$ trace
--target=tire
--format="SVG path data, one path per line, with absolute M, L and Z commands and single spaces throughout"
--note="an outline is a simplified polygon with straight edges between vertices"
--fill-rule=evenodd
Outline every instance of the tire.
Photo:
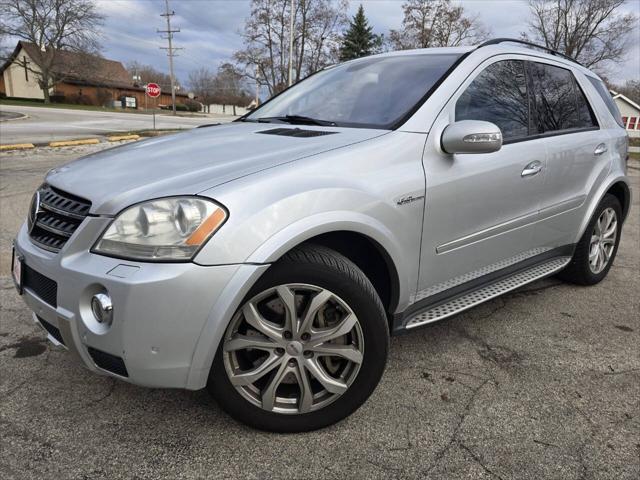
M 249 292 L 227 328 L 214 359 L 207 386 L 208 390 L 225 411 L 239 421 L 255 428 L 275 432 L 301 432 L 315 430 L 338 422 L 358 409 L 374 391 L 384 371 L 389 347 L 389 330 L 384 307 L 372 284 L 359 268 L 344 256 L 323 246 L 308 244 L 293 249 L 269 269 Z M 237 385 L 265 365 L 271 365 L 271 370 L 249 385 Z M 349 328 L 353 324 L 350 331 L 342 336 L 316 346 L 318 341 Z M 328 355 L 326 348 L 348 353 L 348 357 Z M 314 312 L 309 328 L 304 327 L 305 312 Z M 247 348 L 247 341 L 253 346 L 258 341 L 263 348 Z M 295 311 L 296 322 L 289 321 L 291 309 Z M 275 350 L 271 342 L 280 342 Z
M 621 236 L 622 220 L 622 209 L 619 201 L 614 195 L 606 194 L 596 209 L 583 235 L 577 245 L 570 264 L 557 276 L 567 282 L 582 285 L 593 285 L 598 283 L 606 277 L 614 261 L 617 251 Z M 600 218 L 607 220 L 602 216 L 606 213 L 614 212 L 615 228 L 611 228 L 615 233 L 615 238 L 607 240 L 612 247 L 609 254 L 602 257 L 607 261 L 594 268 L 589 255 L 594 252 L 592 238 L 598 236 Z

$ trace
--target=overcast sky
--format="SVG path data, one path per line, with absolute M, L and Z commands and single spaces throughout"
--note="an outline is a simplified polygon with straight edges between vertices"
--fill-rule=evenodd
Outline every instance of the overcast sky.
M 173 18 L 173 25 L 182 31 L 175 34 L 175 45 L 184 48 L 175 60 L 176 73 L 183 83 L 187 81 L 189 71 L 205 66 L 215 70 L 220 63 L 229 60 L 235 51 L 243 47 L 240 32 L 250 12 L 250 0 L 170 0 L 170 7 L 177 13 Z M 136 60 L 168 72 L 168 60 L 161 46 L 166 46 L 166 41 L 161 40 L 156 30 L 165 29 L 164 18 L 159 16 L 164 10 L 164 0 L 98 0 L 99 8 L 106 17 L 104 28 L 104 57 L 125 62 Z M 481 20 L 491 31 L 494 37 L 518 37 L 526 28 L 528 9 L 526 0 L 463 0 L 459 1 L 470 13 L 479 15 Z M 377 33 L 388 33 L 389 29 L 399 27 L 402 20 L 402 0 L 370 0 L 358 1 L 350 0 L 350 16 L 354 13 L 360 3 L 364 6 L 366 14 Z M 633 46 L 628 53 L 626 62 L 611 72 L 610 78 L 615 83 L 621 83 L 626 79 L 640 79 L 640 25 L 634 33 Z M 629 0 L 624 8 L 640 14 L 640 0 Z

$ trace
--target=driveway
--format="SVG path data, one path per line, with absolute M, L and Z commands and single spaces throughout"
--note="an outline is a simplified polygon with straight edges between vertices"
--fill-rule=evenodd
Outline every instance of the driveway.
M 566 285 L 553 278 L 535 283 L 452 318 L 392 340 L 388 368 L 377 390 L 363 407 L 345 421 L 320 431 L 295 435 L 277 435 L 251 430 L 227 417 L 204 391 L 196 392 L 142 388 L 89 373 L 65 352 L 49 345 L 14 289 L 6 268 L 0 277 L 0 470 L 4 479 L 201 479 L 555 479 L 640 479 L 640 257 L 639 208 L 637 192 L 616 261 L 605 282 L 589 288 Z M 0 170 L 2 239 L 4 248 L 25 214 L 30 196 L 47 169 L 90 150 L 80 148 L 70 151 L 44 149 L 4 154 Z M 630 171 L 636 193 L 640 184 L 640 165 L 636 161 Z M 3 264 L 9 261 L 6 250 L 2 252 Z
M 3 114 L 20 113 L 27 115 L 27 118 L 4 122 L 0 123 L 0 144 L 27 143 L 44 143 L 55 140 L 63 140 L 87 138 L 106 135 L 112 133 L 153 129 L 153 118 L 152 114 L 106 112 L 56 108 L 0 105 L 0 110 Z M 156 129 L 189 129 L 203 124 L 228 122 L 236 118 L 228 115 L 215 115 L 195 117 L 186 117 L 174 116 L 164 112 L 156 115 Z

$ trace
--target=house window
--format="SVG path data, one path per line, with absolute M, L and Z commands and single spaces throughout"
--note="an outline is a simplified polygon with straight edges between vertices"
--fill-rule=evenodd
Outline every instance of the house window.
M 630 117 L 628 126 L 627 127 L 628 130 L 634 130 L 636 129 L 637 117 Z
M 628 119 L 628 117 L 622 117 L 623 126 L 626 128 Z

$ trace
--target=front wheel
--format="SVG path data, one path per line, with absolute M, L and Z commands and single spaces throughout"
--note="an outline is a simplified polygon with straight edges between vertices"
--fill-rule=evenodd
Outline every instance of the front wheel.
M 295 249 L 270 268 L 249 293 L 229 324 L 215 357 L 208 383 L 208 389 L 224 409 L 235 418 L 255 428 L 280 432 L 296 432 L 312 430 L 335 423 L 355 411 L 373 392 L 383 372 L 387 355 L 389 336 L 385 312 L 377 293 L 365 275 L 347 258 L 325 247 L 308 245 Z

